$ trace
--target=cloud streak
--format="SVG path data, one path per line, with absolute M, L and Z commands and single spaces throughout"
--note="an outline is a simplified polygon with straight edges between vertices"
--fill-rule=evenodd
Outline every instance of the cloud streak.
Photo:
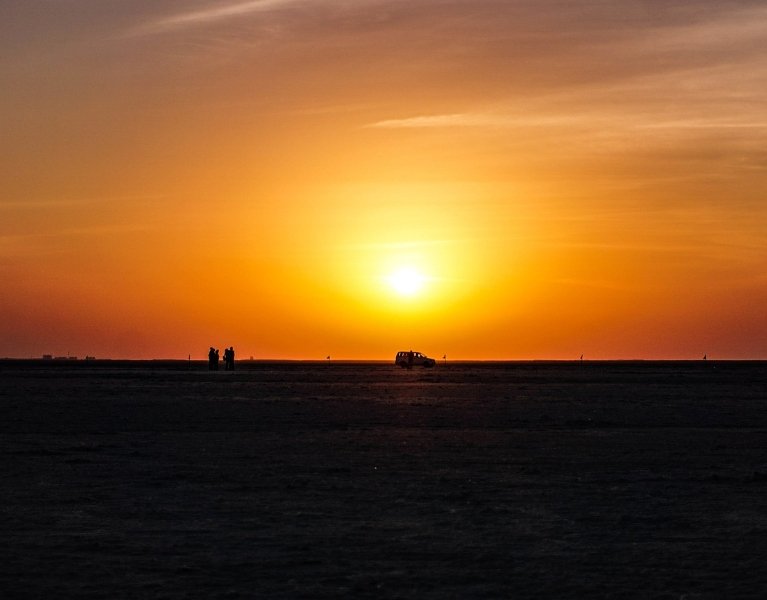
M 607 115 L 596 116 L 580 115 L 554 115 L 535 117 L 515 117 L 491 113 L 454 113 L 448 114 L 407 117 L 406 118 L 382 120 L 364 125 L 364 128 L 385 129 L 421 129 L 486 127 L 503 128 L 570 126 L 586 123 L 603 123 L 620 121 L 617 117 L 611 118 Z M 650 116 L 642 118 L 635 116 L 631 118 L 625 117 L 624 126 L 640 129 L 677 130 L 708 130 L 745 129 L 750 130 L 767 128 L 767 121 L 701 119 L 655 120 Z
M 478 112 L 474 113 L 460 113 L 418 116 L 395 119 L 384 120 L 367 124 L 365 128 L 392 129 L 449 128 L 454 127 L 528 127 L 562 125 L 574 124 L 582 119 L 576 115 L 559 115 L 536 117 L 518 117 L 489 112 L 485 113 Z
M 304 3 L 306 0 L 251 0 L 222 6 L 215 4 L 208 8 L 181 13 L 168 17 L 148 22 L 133 32 L 138 35 L 146 35 L 157 34 L 215 22 L 250 14 L 267 12 Z
M 491 125 L 499 121 L 490 115 L 482 114 L 456 113 L 452 114 L 430 115 L 383 120 L 365 125 L 366 128 L 396 129 L 418 128 L 466 127 Z

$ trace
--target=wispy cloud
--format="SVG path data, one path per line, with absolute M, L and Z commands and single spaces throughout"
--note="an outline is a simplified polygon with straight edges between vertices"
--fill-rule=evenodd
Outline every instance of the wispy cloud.
M 750 121 L 742 122 L 707 120 L 696 119 L 698 120 L 682 120 L 658 122 L 641 125 L 641 127 L 649 129 L 749 129 L 762 129 L 767 128 L 767 122 L 760 121 L 756 122 Z
M 407 250 L 463 244 L 476 242 L 477 240 L 467 238 L 465 239 L 450 239 L 426 240 L 399 242 L 376 242 L 352 244 L 348 244 L 348 248 L 382 250 Z
M 92 205 L 101 205 L 114 203 L 118 204 L 142 202 L 153 202 L 164 199 L 166 195 L 160 194 L 143 194 L 141 195 L 95 196 L 91 197 L 67 198 L 41 199 L 13 199 L 0 202 L 0 210 L 12 210 L 16 211 L 46 209 L 64 209 Z
M 363 128 L 386 129 L 490 128 L 527 128 L 572 127 L 586 126 L 592 129 L 597 128 L 603 133 L 610 130 L 729 130 L 762 130 L 767 128 L 767 121 L 755 119 L 753 114 L 745 114 L 740 117 L 722 116 L 715 114 L 693 118 L 676 118 L 673 111 L 669 114 L 659 109 L 632 112 L 633 103 L 622 105 L 617 103 L 612 107 L 602 107 L 597 111 L 573 108 L 567 113 L 558 112 L 556 108 L 542 108 L 543 114 L 525 116 L 521 116 L 490 112 L 454 113 L 431 115 L 422 115 L 393 119 L 387 119 L 365 124 Z
M 460 127 L 528 127 L 573 124 L 581 119 L 576 115 L 557 115 L 537 117 L 519 117 L 487 112 L 488 113 L 479 113 L 460 113 L 419 116 L 396 119 L 383 120 L 365 125 L 366 128 L 398 129 L 409 128 L 437 128 Z
M 215 3 L 208 8 L 180 13 L 146 23 L 133 31 L 133 35 L 150 35 L 228 19 L 239 16 L 256 13 L 269 11 L 304 3 L 307 0 L 249 0 L 249 1 L 223 5 Z
M 403 128 L 435 128 L 490 125 L 493 120 L 490 115 L 461 113 L 451 114 L 433 115 L 409 117 L 400 119 L 394 119 L 384 120 L 368 124 L 364 127 L 373 128 L 388 128 L 392 129 Z

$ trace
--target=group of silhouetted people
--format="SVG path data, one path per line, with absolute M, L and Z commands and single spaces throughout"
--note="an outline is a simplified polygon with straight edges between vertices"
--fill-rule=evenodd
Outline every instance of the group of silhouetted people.
M 230 371 L 234 370 L 235 353 L 233 347 L 225 348 L 223 357 L 224 365 L 224 370 Z M 208 355 L 209 363 L 209 370 L 219 370 L 219 350 L 212 347 L 210 347 Z

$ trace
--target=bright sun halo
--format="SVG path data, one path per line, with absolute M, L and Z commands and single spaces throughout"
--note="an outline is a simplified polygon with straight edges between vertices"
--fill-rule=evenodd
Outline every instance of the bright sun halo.
M 420 292 L 423 287 L 425 280 L 424 276 L 414 268 L 410 267 L 403 267 L 394 271 L 387 277 L 387 281 L 394 291 L 403 296 L 412 296 Z

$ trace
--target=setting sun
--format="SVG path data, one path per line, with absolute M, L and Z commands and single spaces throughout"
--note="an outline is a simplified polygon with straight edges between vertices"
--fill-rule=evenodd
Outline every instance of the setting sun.
M 418 294 L 424 288 L 425 278 L 417 269 L 410 267 L 402 267 L 388 275 L 387 280 L 392 289 L 398 294 L 402 296 L 413 296 Z

